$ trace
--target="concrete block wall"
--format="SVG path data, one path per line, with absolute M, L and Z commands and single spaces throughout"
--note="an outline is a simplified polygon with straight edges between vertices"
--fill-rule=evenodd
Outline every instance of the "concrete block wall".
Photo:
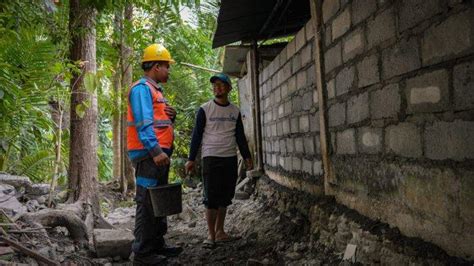
M 402 0 L 398 1 L 356 0 L 349 1 L 325 0 L 323 4 L 325 78 L 327 93 L 329 133 L 334 141 L 331 145 L 335 176 L 330 190 L 339 202 L 354 209 L 371 218 L 381 220 L 399 228 L 406 235 L 421 238 L 440 246 L 452 255 L 474 259 L 474 212 L 473 181 L 474 173 L 474 9 L 470 1 L 424 0 Z
M 329 129 L 330 156 L 336 177 L 331 181 L 329 192 L 341 203 L 372 219 L 378 219 L 400 229 L 404 235 L 421 238 L 440 246 L 452 255 L 474 260 L 474 152 L 474 9 L 471 1 L 435 0 L 324 0 L 322 4 L 325 91 L 327 107 L 326 118 Z M 314 30 L 310 21 L 266 68 L 259 75 L 264 161 L 268 176 L 286 186 L 316 193 L 322 193 L 323 167 L 321 162 L 318 96 L 315 86 L 314 57 Z
M 318 95 L 315 86 L 314 49 L 314 30 L 311 21 L 297 33 L 293 39 L 269 65 L 261 71 L 259 79 L 260 83 L 261 109 L 264 160 L 266 170 L 277 172 L 288 178 L 294 177 L 303 179 L 317 185 L 322 185 L 323 168 L 321 161 L 319 131 Z

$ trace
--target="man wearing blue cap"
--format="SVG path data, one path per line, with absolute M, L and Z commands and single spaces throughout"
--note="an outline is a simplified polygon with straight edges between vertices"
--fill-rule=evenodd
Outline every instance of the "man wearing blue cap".
M 239 108 L 229 102 L 229 94 L 232 88 L 230 78 L 222 72 L 211 77 L 210 81 L 213 87 L 214 99 L 202 105 L 197 113 L 195 126 L 193 132 L 189 157 L 185 167 L 187 172 L 194 170 L 194 162 L 202 142 L 202 172 L 204 188 L 204 198 L 203 202 L 206 207 L 206 217 L 208 228 L 208 237 L 204 242 L 205 247 L 213 248 L 216 242 L 225 242 L 234 239 L 224 231 L 224 222 L 227 208 L 232 202 L 235 192 L 235 188 L 238 175 L 237 152 L 237 145 L 249 171 L 253 166 L 244 130 Z

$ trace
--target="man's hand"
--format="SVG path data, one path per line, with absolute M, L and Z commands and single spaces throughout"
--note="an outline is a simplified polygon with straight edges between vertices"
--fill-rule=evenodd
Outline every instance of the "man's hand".
M 246 160 L 245 158 L 245 163 L 248 171 L 253 169 L 253 162 L 251 158 L 247 158 Z
M 187 161 L 185 165 L 185 169 L 186 173 L 187 174 L 191 173 L 194 169 L 194 161 Z
M 162 153 L 154 157 L 153 158 L 154 163 L 158 166 L 165 166 L 170 164 L 170 162 L 169 158 L 166 153 L 162 152 Z
M 165 108 L 165 112 L 171 120 L 174 120 L 176 116 L 176 110 L 172 107 L 167 104 Z

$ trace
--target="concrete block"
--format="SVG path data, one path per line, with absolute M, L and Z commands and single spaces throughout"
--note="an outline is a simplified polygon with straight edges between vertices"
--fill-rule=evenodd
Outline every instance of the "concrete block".
M 292 66 L 291 62 L 292 61 L 288 62 L 283 66 L 282 71 L 283 71 L 282 74 L 282 80 L 285 81 L 289 78 L 291 77 L 292 73 Z
M 278 160 L 278 156 L 274 154 L 272 154 L 271 157 L 271 166 L 276 167 L 277 165 Z
M 303 139 L 302 137 L 298 137 L 294 139 L 295 151 L 297 153 L 302 153 L 304 152 Z
M 400 110 L 401 100 L 398 84 L 389 84 L 380 90 L 374 91 L 370 93 L 370 105 L 371 115 L 372 119 L 376 119 L 393 117 L 397 117 Z
M 310 115 L 310 131 L 313 132 L 319 132 L 320 130 L 319 115 L 319 111 L 314 114 Z
M 461 176 L 460 187 L 460 215 L 462 220 L 466 221 L 465 224 L 469 226 L 469 225 L 474 219 L 474 208 L 472 208 L 472 204 L 474 201 L 474 171 L 464 171 L 459 175 Z
M 383 69 L 383 79 L 387 79 L 396 76 L 418 69 L 421 65 L 419 53 L 418 42 L 413 38 L 406 40 L 402 40 L 394 46 L 389 49 L 384 50 L 382 55 Z
M 309 115 L 303 115 L 299 117 L 299 124 L 300 132 L 308 132 L 309 130 Z
M 472 48 L 474 47 L 474 11 L 471 7 L 469 10 L 459 14 L 454 15 L 445 20 L 443 23 L 434 25 L 424 32 L 422 43 L 422 55 L 423 65 L 428 65 L 440 62 L 448 59 L 455 58 L 467 53 L 472 52 Z
M 336 93 L 335 88 L 335 79 L 333 79 L 329 80 L 326 84 L 327 94 L 328 99 L 330 99 L 334 98 Z
M 327 47 L 331 45 L 332 41 L 332 37 L 331 26 L 329 23 L 324 29 L 323 36 L 324 45 Z
M 458 161 L 462 161 L 466 159 L 474 159 L 474 121 L 466 121 L 456 120 L 453 122 L 436 122 L 431 125 L 426 127 L 425 132 L 425 145 L 426 157 L 436 160 L 452 159 Z
M 352 24 L 355 25 L 360 22 L 364 20 L 368 17 L 373 13 L 374 13 L 377 7 L 377 3 L 376 0 L 354 0 L 352 3 Z
M 434 15 L 443 11 L 441 5 L 440 0 L 400 0 L 399 21 L 399 27 L 401 32 L 409 28 L 413 27 L 417 25 L 424 20 L 428 19 Z
M 313 91 L 308 91 L 310 92 L 306 92 L 303 96 L 302 102 L 302 108 L 305 112 L 306 111 L 310 110 L 313 105 Z
M 280 155 L 279 160 L 279 166 L 283 168 L 285 164 L 285 157 L 281 157 Z
M 293 97 L 292 102 L 292 108 L 294 112 L 298 112 L 302 110 L 302 96 L 297 95 Z
M 346 106 L 345 103 L 337 103 L 330 106 L 328 114 L 329 126 L 329 127 L 333 127 L 337 126 L 342 125 L 345 123 Z
M 285 157 L 285 164 L 284 169 L 288 171 L 291 171 L 292 165 L 292 158 L 290 157 Z
M 303 27 L 296 35 L 295 38 L 296 40 L 295 47 L 297 53 L 305 44 L 306 43 L 305 28 Z
M 369 96 L 368 91 L 364 93 L 360 94 L 349 99 L 347 103 L 347 121 L 349 124 L 354 123 L 356 123 L 364 120 L 365 119 L 369 118 Z
M 358 28 L 360 29 L 355 30 L 343 39 L 343 61 L 346 62 L 353 58 L 364 51 L 365 44 L 364 37 L 364 33 L 363 28 Z
M 356 152 L 355 129 L 347 129 L 347 130 L 340 132 L 338 132 L 336 137 L 337 149 L 337 154 L 355 154 Z
M 390 126 L 385 129 L 385 137 L 386 147 L 387 151 L 406 157 L 418 158 L 422 156 L 422 152 L 421 137 L 420 131 L 414 124 L 410 123 L 398 123 L 400 124 Z
M 284 154 L 287 152 L 286 147 L 286 141 L 284 139 L 280 139 L 279 141 L 280 151 L 283 155 Z
M 316 84 L 316 72 L 314 64 L 313 64 L 308 68 L 306 69 L 307 77 L 307 85 L 311 85 Z
M 319 101 L 319 97 L 318 92 L 319 91 L 316 90 L 312 91 L 313 97 L 313 104 L 314 106 L 318 106 Z
M 279 87 L 275 89 L 274 94 L 275 94 L 274 97 L 274 104 L 279 104 L 281 100 L 281 88 Z
M 321 148 L 320 139 L 320 135 L 318 134 L 314 136 L 315 149 L 315 153 L 317 154 L 321 154 Z
M 351 23 L 350 13 L 349 8 L 347 8 L 335 18 L 332 23 L 332 39 L 333 41 L 341 36 L 349 30 Z
M 298 71 L 301 67 L 302 66 L 301 63 L 301 55 L 299 54 L 295 54 L 291 60 L 292 66 L 292 72 L 293 74 L 298 72 Z
M 271 136 L 277 136 L 277 129 L 276 124 L 272 124 L 271 127 Z
M 307 83 L 307 75 L 306 71 L 301 71 L 297 73 L 297 79 L 296 77 L 297 83 L 297 89 L 301 89 L 306 87 Z
M 378 54 L 374 54 L 365 58 L 359 63 L 356 65 L 358 80 L 358 86 L 359 88 L 364 87 L 371 85 L 380 81 L 380 76 L 378 64 Z
M 314 30 L 314 25 L 313 18 L 312 18 L 306 23 L 305 28 L 306 41 L 309 42 L 314 36 L 315 31 Z
M 358 143 L 359 151 L 363 153 L 372 154 L 380 153 L 382 150 L 383 145 L 382 138 L 382 129 L 380 128 L 376 128 L 364 127 L 359 129 L 358 130 Z
M 336 75 L 336 79 L 335 83 L 336 87 L 336 92 L 337 96 L 343 95 L 344 94 L 348 92 L 352 87 L 354 83 L 355 77 L 355 68 L 354 66 L 350 66 L 343 69 Z
M 301 52 L 301 64 L 302 66 L 306 66 L 308 63 L 313 62 L 312 51 L 313 43 L 315 42 L 309 42 L 303 49 Z
M 449 101 L 448 74 L 446 70 L 438 70 L 407 80 L 406 83 L 407 111 L 408 113 L 425 112 L 434 112 L 447 110 L 449 106 Z
M 293 153 L 295 150 L 293 138 L 287 138 L 286 140 L 286 144 L 287 152 L 289 153 Z
M 114 257 L 119 256 L 124 259 L 126 259 L 130 256 L 132 243 L 134 239 L 132 232 L 124 230 L 108 229 L 94 229 L 93 233 L 94 241 L 97 257 Z
M 292 112 L 292 102 L 293 101 L 289 100 L 288 101 L 284 103 L 284 109 L 285 109 L 284 111 L 285 115 L 291 114 Z
M 305 136 L 303 140 L 304 144 L 304 153 L 307 155 L 313 155 L 315 154 L 314 137 L 312 136 L 307 136 L 306 138 Z
M 303 159 L 302 162 L 302 171 L 311 175 L 313 174 L 313 165 L 312 161 L 305 159 Z
M 298 117 L 292 117 L 291 120 L 290 125 L 291 123 L 291 133 L 298 133 L 299 131 L 299 121 Z
M 278 121 L 277 124 L 277 136 L 283 136 L 283 123 L 280 121 Z
M 380 43 L 392 38 L 396 36 L 395 18 L 393 9 L 388 9 L 377 15 L 374 19 L 368 21 L 367 26 L 367 37 L 368 47 L 371 48 L 379 44 Z
M 294 55 L 296 51 L 296 41 L 294 37 L 288 44 L 286 48 L 287 48 L 287 59 L 293 58 L 291 57 Z
M 453 70 L 453 75 L 454 97 L 454 110 L 465 110 L 474 108 L 474 61 L 465 63 L 461 64 L 455 66 Z
M 324 23 L 326 23 L 330 18 L 336 14 L 340 7 L 339 4 L 339 0 L 324 0 L 323 3 L 322 10 L 322 14 Z
M 273 141 L 272 144 L 272 149 L 273 151 L 278 153 L 280 152 L 280 148 L 279 143 L 278 141 Z
M 292 157 L 292 171 L 301 171 L 302 166 L 301 163 L 301 159 L 297 157 Z
M 290 120 L 288 119 L 284 119 L 282 122 L 283 134 L 289 134 L 290 132 Z
M 316 175 L 322 175 L 323 173 L 323 169 L 322 162 L 320 161 L 314 161 L 313 164 L 313 174 Z
M 288 82 L 287 84 L 286 82 L 282 84 L 281 89 L 281 96 L 282 98 L 286 98 L 286 97 L 288 94 Z
M 339 42 L 333 47 L 327 50 L 324 55 L 325 73 L 328 73 L 334 69 L 342 64 L 341 46 L 341 42 Z
M 289 78 L 288 83 L 288 91 L 289 95 L 290 95 L 296 91 L 296 76 L 291 76 L 293 77 Z
M 280 118 L 284 116 L 284 104 L 280 104 L 282 105 L 279 105 L 278 110 L 278 117 Z

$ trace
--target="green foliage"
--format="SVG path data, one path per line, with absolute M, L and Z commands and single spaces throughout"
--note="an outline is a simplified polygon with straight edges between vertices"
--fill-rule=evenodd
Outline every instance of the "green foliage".
M 99 109 L 98 140 L 99 180 L 109 180 L 112 176 L 112 115 L 125 110 L 124 102 L 119 106 L 114 103 L 118 95 L 112 88 L 113 75 L 118 72 L 119 48 L 117 44 L 121 39 L 132 47 L 133 54 L 130 62 L 124 62 L 133 66 L 134 81 L 143 75 L 140 65 L 140 58 L 144 48 L 154 42 L 164 43 L 178 63 L 172 66 L 169 84 L 164 84 L 165 94 L 171 105 L 177 108 L 175 153 L 170 177 L 177 180 L 183 177 L 183 167 L 187 156 L 196 111 L 201 104 L 213 98 L 209 78 L 212 73 L 186 67 L 179 62 L 185 62 L 213 69 L 220 69 L 219 60 L 222 51 L 210 49 L 218 8 L 218 1 L 180 0 L 121 0 L 117 1 L 85 0 L 80 4 L 93 6 L 99 11 L 96 23 L 97 37 L 97 63 L 98 69 L 96 73 L 83 73 L 86 91 L 97 93 Z M 29 1 L 13 0 L 0 3 L 0 106 L 0 171 L 26 175 L 37 181 L 48 181 L 53 174 L 55 154 L 55 144 L 59 136 L 53 117 L 52 103 L 59 103 L 65 117 L 69 116 L 70 87 L 69 82 L 73 74 L 82 72 L 75 62 L 69 62 L 68 1 L 55 6 L 52 1 L 37 0 Z M 59 182 L 63 184 L 66 180 L 69 155 L 69 132 L 66 124 L 61 133 L 62 143 Z M 120 13 L 131 1 L 134 6 L 134 21 L 125 21 L 119 29 L 114 21 L 116 14 Z M 92 103 L 87 101 L 75 108 L 80 117 Z M 191 19 L 184 21 L 182 17 L 183 10 L 187 10 Z M 122 84 L 124 91 L 131 84 Z M 236 92 L 232 96 L 236 101 Z

